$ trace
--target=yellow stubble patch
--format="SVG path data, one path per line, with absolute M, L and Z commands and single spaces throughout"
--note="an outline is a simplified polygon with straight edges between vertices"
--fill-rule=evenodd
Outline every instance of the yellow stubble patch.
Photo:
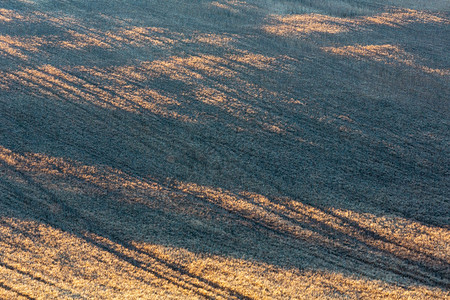
M 0 35 L 0 55 L 12 57 L 17 58 L 24 60 L 28 60 L 28 56 L 25 52 L 35 52 L 39 51 L 39 47 L 44 43 L 43 39 L 35 37 L 31 38 L 22 38 L 6 35 Z
M 354 18 L 335 17 L 323 14 L 319 14 L 313 13 L 309 14 L 287 15 L 271 15 L 271 24 L 263 26 L 263 30 L 271 34 L 288 37 L 300 37 L 314 33 L 337 34 L 352 31 L 368 30 L 370 25 L 382 25 L 392 27 L 404 26 L 409 24 L 420 23 L 425 24 L 429 23 L 440 24 L 450 24 L 449 20 L 437 14 L 428 13 L 428 12 L 409 9 L 394 9 L 383 13 L 372 16 L 366 16 Z
M 305 299 L 333 295 L 337 292 L 379 299 L 391 297 L 411 297 L 417 299 L 431 297 L 445 297 L 445 292 L 421 287 L 412 287 L 406 289 L 379 281 L 365 279 L 324 270 L 299 270 L 278 267 L 265 263 L 252 260 L 214 255 L 197 254 L 182 248 L 158 245 L 146 242 L 131 242 L 132 247 L 125 247 L 104 237 L 89 233 L 78 236 L 35 221 L 6 217 L 1 217 L 0 222 L 0 246 L 2 250 L 2 261 L 0 265 L 0 278 L 12 289 L 30 297 L 48 297 L 62 299 L 70 299 L 74 297 L 99 297 L 111 299 L 153 297 L 188 297 L 193 299 L 207 296 L 222 299 L 235 299 L 237 294 L 253 298 L 282 298 Z M 15 295 L 0 287 L 0 295 Z
M 107 167 L 100 167 L 81 164 L 77 162 L 57 157 L 53 157 L 39 153 L 30 153 L 20 154 L 4 147 L 0 146 L 0 160 L 20 171 L 29 173 L 34 176 L 36 176 L 41 180 L 48 180 L 53 183 L 53 188 L 58 189 L 58 184 L 64 185 L 69 178 L 78 179 L 78 181 L 74 181 L 72 185 L 76 191 L 85 191 L 92 194 L 102 194 L 106 192 L 121 190 L 128 196 L 125 199 L 129 202 L 135 202 L 144 203 L 142 199 L 146 197 L 163 197 L 169 194 L 168 190 L 155 182 L 151 181 L 146 181 L 132 177 L 119 170 Z
M 221 9 L 229 11 L 233 13 L 237 13 L 240 11 L 227 3 L 221 3 L 217 1 L 214 1 L 209 4 L 212 7 Z
M 154 27 L 130 27 L 117 31 L 113 31 L 105 33 L 106 36 L 123 44 L 131 45 L 135 46 L 142 47 L 150 45 L 156 46 L 164 48 L 175 44 L 176 40 L 169 37 L 171 33 L 162 28 Z
M 25 19 L 26 18 L 22 15 L 13 10 L 6 9 L 2 8 L 0 8 L 0 22 L 10 22 L 16 20 L 24 21 Z
M 71 73 L 69 69 L 59 68 L 49 65 L 43 65 L 36 68 L 26 68 L 16 71 L 8 72 L 4 72 L 4 76 L 0 83 L 5 89 L 15 84 L 19 84 L 27 88 L 22 91 L 49 97 L 80 102 L 87 102 L 102 107 L 110 109 L 119 109 L 135 113 L 140 113 L 146 111 L 169 118 L 173 118 L 182 120 L 186 122 L 196 122 L 192 118 L 183 115 L 169 108 L 180 104 L 172 98 L 162 95 L 158 91 L 142 86 L 136 86 L 136 82 L 130 82 L 130 80 L 142 80 L 148 78 L 142 73 L 136 71 L 132 68 L 120 67 L 115 70 L 105 70 L 98 68 L 77 67 L 73 69 L 93 76 L 98 80 L 107 80 L 111 83 L 102 85 L 93 83 Z
M 429 12 L 410 9 L 396 9 L 389 12 L 382 13 L 374 16 L 369 16 L 361 18 L 361 22 L 366 22 L 370 24 L 383 25 L 393 27 L 397 27 L 408 24 L 413 23 L 425 23 L 446 24 L 450 24 L 450 21 L 436 14 L 429 13 Z
M 129 242 L 132 247 L 119 244 L 103 236 L 89 232 L 75 235 L 36 221 L 3 216 L 0 220 L 0 248 L 2 252 L 2 260 L 0 264 L 0 279 L 8 284 L 9 290 L 0 289 L 2 295 L 9 295 L 14 290 L 30 297 L 46 296 L 61 299 L 77 296 L 114 298 L 155 296 L 174 297 L 200 297 L 233 298 L 237 295 L 259 298 L 299 298 L 324 297 L 339 293 L 375 298 L 398 297 L 428 298 L 446 296 L 443 290 L 412 286 L 405 288 L 396 285 L 320 269 L 299 270 L 279 267 L 257 260 L 228 256 L 197 253 L 182 248 L 153 244 L 149 235 Z M 193 211 L 184 210 L 178 205 L 191 196 L 213 203 L 247 220 L 261 224 L 276 231 L 322 248 L 337 249 L 344 247 L 341 243 L 350 237 L 400 258 L 424 262 L 430 265 L 437 259 L 449 263 L 450 234 L 447 229 L 433 227 L 397 217 L 382 217 L 337 208 L 321 209 L 287 198 L 274 201 L 262 195 L 245 191 L 237 193 L 222 189 L 185 182 L 173 182 L 174 189 L 162 186 L 150 180 L 139 179 L 108 167 L 90 166 L 64 159 L 36 153 L 19 154 L 0 146 L 0 161 L 43 182 L 53 182 L 55 192 L 66 181 L 74 187 L 82 181 L 81 189 L 90 194 L 120 190 L 128 202 L 137 202 L 151 206 L 147 199 L 154 197 L 158 199 L 156 205 L 184 213 L 193 213 L 192 225 L 205 227 L 210 232 L 221 233 L 221 228 Z M 317 250 L 314 255 L 325 258 L 330 253 Z M 329 239 L 331 232 L 341 235 L 339 239 Z M 374 238 L 375 233 L 383 238 Z
M 355 45 L 339 47 L 325 47 L 321 50 L 341 56 L 347 56 L 362 59 L 367 59 L 389 63 L 398 63 L 417 68 L 427 73 L 442 75 L 440 76 L 450 75 L 450 69 L 438 69 L 420 65 L 416 63 L 416 60 L 413 55 L 400 48 L 399 46 L 388 44 L 382 45 Z
M 0 246 L 3 253 L 0 268 L 0 278 L 21 293 L 30 297 L 41 297 L 63 299 L 71 299 L 76 296 L 85 298 L 96 297 L 112 299 L 155 297 L 159 294 L 170 298 L 188 296 L 195 297 L 199 295 L 214 295 L 206 288 L 196 287 L 195 283 L 198 279 L 179 273 L 161 260 L 153 253 L 140 253 L 132 250 L 103 237 L 90 233 L 78 236 L 32 220 L 24 220 L 3 216 L 0 220 Z
M 233 38 L 229 36 L 225 36 L 217 34 L 211 33 L 201 33 L 194 35 L 191 39 L 187 39 L 185 40 L 186 42 L 197 43 L 207 44 L 209 45 L 221 47 L 225 47 L 229 46 L 230 42 L 232 42 Z
M 112 48 L 111 44 L 104 40 L 104 38 L 94 33 L 82 33 L 72 30 L 66 30 L 71 35 L 71 39 L 60 42 L 60 46 L 63 48 L 74 49 L 78 50 L 87 47 L 94 47 L 92 46 L 103 48 Z
M 318 33 L 336 34 L 348 31 L 344 19 L 318 14 L 302 14 L 300 15 L 278 16 L 273 16 L 273 21 L 275 24 L 263 26 L 263 30 L 271 34 L 282 36 L 291 37 L 302 36 L 307 34 Z

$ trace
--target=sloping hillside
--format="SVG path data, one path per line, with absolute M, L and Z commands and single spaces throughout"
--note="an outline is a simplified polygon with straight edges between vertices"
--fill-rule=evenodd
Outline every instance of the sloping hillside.
M 107 0 L 1 0 L 0 5 L 0 299 L 157 299 L 161 298 L 268 299 L 384 298 L 439 299 L 450 297 L 450 109 L 450 7 L 447 1 L 279 0 Z

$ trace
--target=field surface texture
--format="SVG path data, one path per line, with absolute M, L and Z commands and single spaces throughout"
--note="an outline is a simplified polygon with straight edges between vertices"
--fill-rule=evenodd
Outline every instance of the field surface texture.
M 448 1 L 354 0 L 95 0 L 0 0 L 0 299 L 450 299 L 450 6 Z

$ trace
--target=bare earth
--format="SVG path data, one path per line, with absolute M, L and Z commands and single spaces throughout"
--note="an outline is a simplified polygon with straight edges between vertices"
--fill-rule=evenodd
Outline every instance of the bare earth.
M 60 0 L 0 0 L 0 299 L 335 299 L 442 299 L 450 298 L 450 6 L 448 1 L 276 0 Z

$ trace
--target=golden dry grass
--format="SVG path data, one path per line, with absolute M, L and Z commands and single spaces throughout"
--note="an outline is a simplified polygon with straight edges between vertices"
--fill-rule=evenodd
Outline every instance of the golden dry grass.
M 109 216 L 91 216 L 91 221 L 103 223 L 101 228 L 123 231 L 135 240 L 126 246 L 119 242 L 85 231 L 73 234 L 36 221 L 9 217 L 1 217 L 1 235 L 2 261 L 0 267 L 3 280 L 12 289 L 4 289 L 5 296 L 13 290 L 32 297 L 61 298 L 86 297 L 139 299 L 161 296 L 168 297 L 269 298 L 300 298 L 331 297 L 357 290 L 359 296 L 375 298 L 396 297 L 443 297 L 443 291 L 418 286 L 405 289 L 376 280 L 361 279 L 350 275 L 322 270 L 308 270 L 286 269 L 247 259 L 200 254 L 180 248 L 138 241 L 150 238 L 142 228 L 126 228 L 127 224 Z M 226 234 L 223 229 L 212 223 L 206 211 L 199 211 L 187 204 L 190 195 L 214 204 L 247 220 L 318 246 L 331 249 L 347 248 L 352 239 L 366 243 L 375 251 L 391 253 L 397 256 L 390 262 L 402 265 L 405 275 L 410 267 L 402 264 L 401 260 L 422 261 L 438 268 L 444 263 L 449 263 L 450 237 L 448 230 L 433 227 L 397 217 L 380 217 L 339 209 L 323 210 L 287 199 L 275 204 L 264 196 L 247 192 L 238 194 L 189 183 L 177 183 L 171 188 L 164 187 L 153 181 L 133 178 L 118 170 L 88 166 L 40 154 L 17 154 L 6 148 L 1 148 L 0 160 L 17 174 L 24 174 L 45 185 L 53 193 L 62 195 L 82 193 L 91 196 L 111 193 L 120 190 L 123 197 L 113 197 L 118 201 L 142 204 L 150 208 L 174 211 L 190 216 L 190 227 L 218 235 Z M 39 208 L 56 215 L 63 213 L 65 208 L 57 203 L 48 202 L 41 198 Z M 330 239 L 330 231 L 341 236 L 340 240 Z M 411 276 L 421 276 L 418 270 L 411 269 Z M 159 200 L 155 203 L 148 200 L 155 197 Z M 76 205 L 67 199 L 66 204 Z
M 324 14 L 311 13 L 301 14 L 296 14 L 284 16 L 276 15 L 269 21 L 273 24 L 262 27 L 266 32 L 281 36 L 295 36 L 299 37 L 315 33 L 337 34 L 352 31 L 364 31 L 369 29 L 367 28 L 374 25 L 385 26 L 396 28 L 413 23 L 426 24 L 428 23 L 449 25 L 449 20 L 438 15 L 422 11 L 410 9 L 392 9 L 391 11 L 373 15 L 374 16 L 365 16 L 354 18 L 348 18 L 336 17 Z
M 419 69 L 427 73 L 431 73 L 438 74 L 442 76 L 446 76 L 450 75 L 450 69 L 437 69 L 419 65 L 415 61 L 414 56 L 394 45 L 387 44 L 385 45 L 365 45 L 367 46 L 360 45 L 337 47 L 326 47 L 322 49 L 324 50 L 338 55 L 349 56 L 361 59 L 370 59 L 387 63 L 399 63 Z
M 449 94 L 448 11 L 414 9 L 405 5 L 390 7 L 353 1 L 196 1 L 61 1 L 8 1 L 0 2 L 0 299 L 445 299 L 449 297 L 450 268 L 448 106 Z

